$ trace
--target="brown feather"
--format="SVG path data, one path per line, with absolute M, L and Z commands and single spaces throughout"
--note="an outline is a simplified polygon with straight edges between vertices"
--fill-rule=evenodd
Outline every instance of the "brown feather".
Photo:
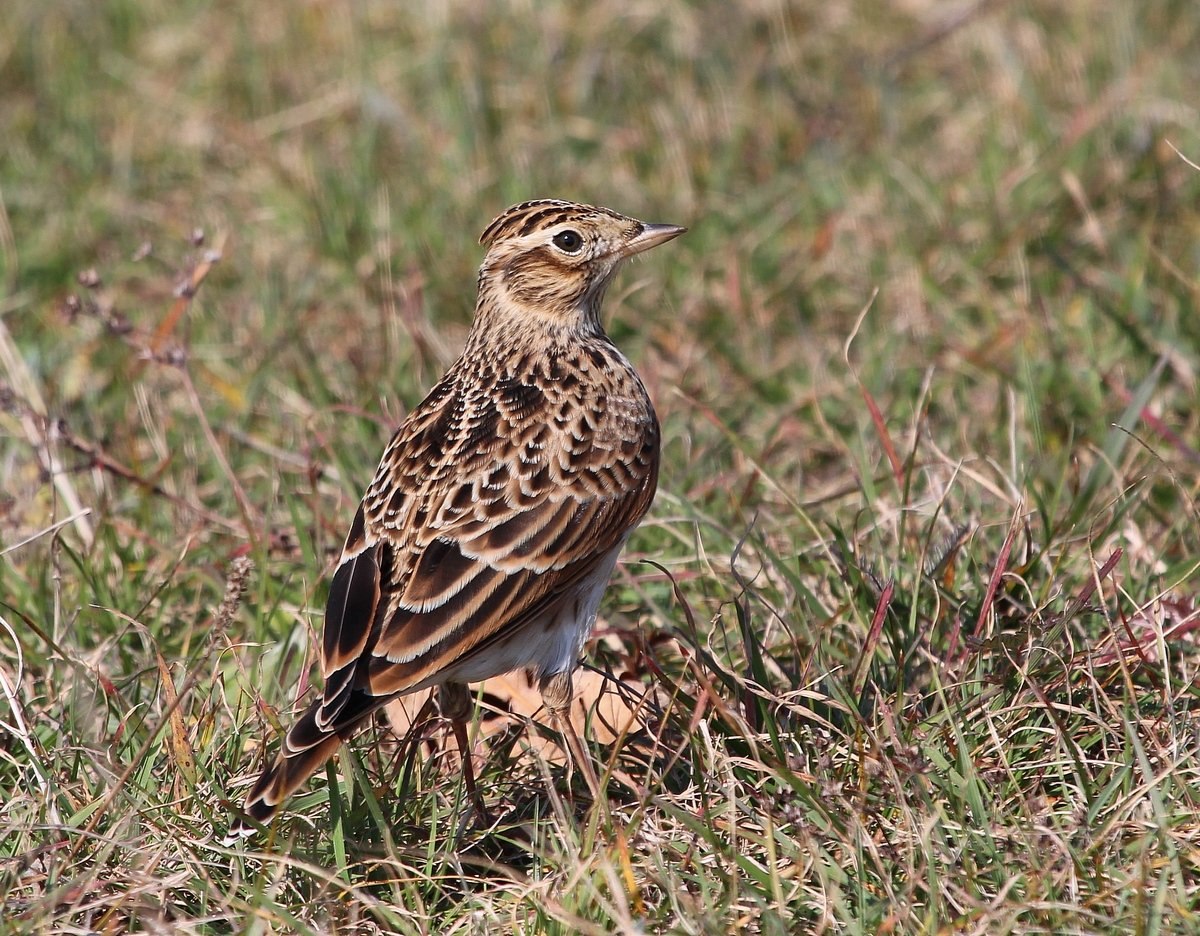
M 649 508 L 657 483 L 659 428 L 648 394 L 631 365 L 605 335 L 599 323 L 599 302 L 622 258 L 680 233 L 682 229 L 648 226 L 605 209 L 543 199 L 516 206 L 490 223 L 480 240 L 486 248 L 474 325 L 462 355 L 394 434 L 355 518 L 329 592 L 322 657 L 325 691 L 287 734 L 281 753 L 247 796 L 247 815 L 262 822 L 377 708 L 398 695 L 443 682 L 485 677 L 526 665 L 543 681 L 577 666 L 574 656 L 590 630 L 601 588 L 621 545 Z M 537 621 L 547 631 L 522 636 Z

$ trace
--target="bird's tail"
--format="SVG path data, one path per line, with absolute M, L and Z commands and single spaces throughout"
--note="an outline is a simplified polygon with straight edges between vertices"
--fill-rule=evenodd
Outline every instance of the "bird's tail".
M 249 820 L 262 824 L 268 823 L 293 793 L 332 756 L 344 738 L 348 738 L 361 723 L 370 710 L 350 720 L 339 718 L 336 724 L 320 727 L 316 718 L 322 706 L 319 699 L 300 718 L 288 732 L 275 759 L 262 773 L 247 795 L 243 807 L 244 816 L 235 817 L 225 841 L 229 842 L 253 834 L 255 827 Z

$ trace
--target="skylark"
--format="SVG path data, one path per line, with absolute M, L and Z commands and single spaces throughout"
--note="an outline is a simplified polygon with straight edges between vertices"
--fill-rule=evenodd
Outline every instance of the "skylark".
M 247 794 L 244 813 L 255 822 L 268 822 L 291 794 L 382 706 L 398 696 L 436 685 L 464 756 L 471 701 L 465 685 L 522 668 L 530 675 L 594 790 L 595 774 L 569 720 L 561 717 L 572 699 L 572 678 L 621 548 L 650 506 L 657 486 L 660 432 L 652 403 L 638 374 L 605 333 L 599 317 L 603 296 L 622 260 L 679 236 L 686 228 L 638 221 L 607 209 L 554 200 L 535 200 L 514 206 L 490 222 L 479 241 L 487 250 L 480 270 L 474 322 L 461 356 L 393 435 L 352 524 L 328 596 L 322 650 L 323 692 L 287 733 L 280 752 Z M 468 756 L 463 757 L 465 782 L 480 807 Z M 247 833 L 250 825 L 239 817 L 231 832 Z

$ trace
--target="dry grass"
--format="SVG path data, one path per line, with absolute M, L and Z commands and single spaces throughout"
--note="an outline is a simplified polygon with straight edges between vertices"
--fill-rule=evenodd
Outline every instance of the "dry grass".
M 0 31 L 0 780 L 0 932 L 1162 933 L 1197 928 L 1200 740 L 1196 710 L 1199 520 L 1200 208 L 1200 150 L 1200 13 L 1190 3 L 748 4 L 189 4 L 14 2 Z M 665 425 L 662 489 L 606 597 L 604 635 L 589 659 L 647 696 L 642 727 L 594 751 L 611 770 L 608 809 L 591 809 L 522 715 L 497 716 L 487 697 L 478 765 L 497 823 L 473 825 L 439 725 L 404 741 L 373 727 L 297 802 L 269 840 L 228 849 L 215 843 L 261 749 L 305 691 L 332 556 L 390 429 L 456 353 L 469 320 L 478 230 L 510 201 L 543 194 L 583 199 L 692 228 L 676 249 L 626 270 L 610 301 L 612 332 L 644 373 Z

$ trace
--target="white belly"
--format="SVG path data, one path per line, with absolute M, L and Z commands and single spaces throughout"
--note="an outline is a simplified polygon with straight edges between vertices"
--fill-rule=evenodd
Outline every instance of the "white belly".
M 438 681 L 475 682 L 520 669 L 529 669 L 535 683 L 544 676 L 574 669 L 594 626 L 599 605 L 625 541 L 621 542 L 603 558 L 589 575 L 579 582 L 573 595 L 569 595 L 554 609 L 497 643 L 444 671 Z

